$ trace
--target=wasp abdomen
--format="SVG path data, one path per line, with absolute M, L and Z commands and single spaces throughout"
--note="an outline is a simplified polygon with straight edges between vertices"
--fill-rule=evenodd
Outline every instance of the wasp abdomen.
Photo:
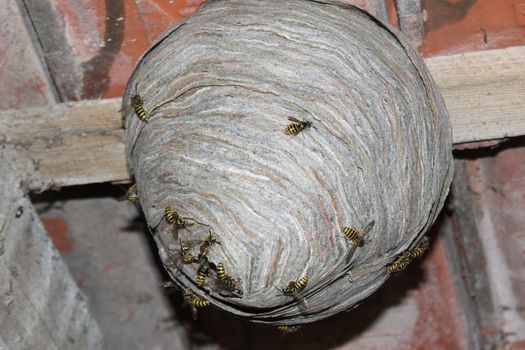
M 365 243 L 360 233 L 355 228 L 347 227 L 343 227 L 342 231 L 344 235 L 347 239 L 351 241 L 355 244 L 359 246 L 361 246 Z
M 133 108 L 135 113 L 140 120 L 144 122 L 148 122 L 149 116 L 146 110 L 144 109 L 143 104 L 144 101 L 140 95 L 137 94 L 131 97 L 132 103 Z
M 194 297 L 191 301 L 191 304 L 195 306 L 196 307 L 200 308 L 204 307 L 209 306 L 210 302 L 207 300 L 203 298 L 198 297 Z

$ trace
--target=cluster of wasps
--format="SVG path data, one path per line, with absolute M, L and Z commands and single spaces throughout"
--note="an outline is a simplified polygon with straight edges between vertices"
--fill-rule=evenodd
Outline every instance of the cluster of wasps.
M 387 265 L 388 272 L 393 273 L 401 271 L 405 269 L 413 260 L 417 258 L 421 258 L 429 246 L 429 239 L 427 236 L 423 236 L 417 244 L 415 248 L 406 250 L 397 257 L 391 264 Z
M 204 239 L 196 239 L 183 241 L 179 239 L 179 249 L 176 251 L 171 251 L 165 262 L 166 266 L 174 266 L 180 270 L 186 265 L 191 264 L 198 264 L 196 279 L 196 283 L 197 287 L 202 288 L 206 287 L 208 280 L 213 277 L 211 285 L 213 291 L 217 292 L 224 296 L 241 298 L 243 293 L 240 281 L 229 274 L 223 262 L 215 264 L 209 261 L 208 256 L 211 249 L 216 245 L 222 245 L 217 236 L 212 233 L 210 227 L 208 234 Z M 172 207 L 168 206 L 164 208 L 164 219 L 168 224 L 173 226 L 174 237 L 178 237 L 178 231 L 181 229 L 187 229 L 197 223 L 202 224 L 194 219 L 181 216 Z M 208 307 L 210 303 L 207 299 L 197 296 L 191 288 L 184 288 L 182 292 L 185 305 L 189 305 L 191 309 L 193 317 L 196 318 L 197 314 L 197 308 Z M 130 201 L 135 203 L 139 201 L 136 185 L 132 185 L 127 191 L 125 197 Z M 167 282 L 161 285 L 169 289 L 177 286 L 172 282 Z
M 204 287 L 207 279 L 213 276 L 216 284 L 223 291 L 234 297 L 242 297 L 242 291 L 239 286 L 240 281 L 229 275 L 223 263 L 212 264 L 207 257 L 208 253 L 213 246 L 220 243 L 217 238 L 211 232 L 204 240 L 179 241 L 180 250 L 167 259 L 167 265 L 175 265 L 180 269 L 185 264 L 199 263 L 197 274 L 196 283 L 199 288 Z M 363 229 L 346 226 L 342 228 L 342 233 L 345 239 L 352 243 L 346 258 L 346 264 L 350 262 L 357 248 L 362 247 L 365 243 L 365 235 L 371 231 L 375 224 L 375 220 L 371 220 Z M 428 247 L 429 240 L 425 235 L 414 249 L 409 249 L 398 256 L 391 264 L 387 265 L 387 270 L 392 273 L 404 270 L 413 259 L 421 257 Z M 303 293 L 308 283 L 308 276 L 304 275 L 296 280 L 288 283 L 288 285 L 278 290 L 285 296 L 294 298 L 301 310 L 306 312 L 308 305 Z M 297 119 L 293 117 L 287 117 L 291 123 L 284 128 L 284 134 L 288 136 L 296 136 L 309 129 L 313 126 L 311 122 Z M 181 216 L 170 207 L 166 207 L 164 218 L 175 230 L 185 228 L 193 224 Z M 183 292 L 184 302 L 191 306 L 195 318 L 197 313 L 196 308 L 208 306 L 210 301 L 196 296 L 190 288 L 186 288 Z M 131 96 L 131 105 L 137 117 L 146 124 L 149 119 L 149 114 L 143 106 L 145 100 L 138 94 Z M 285 334 L 299 330 L 301 326 L 277 326 L 278 330 Z M 136 187 L 131 187 L 128 196 L 129 201 L 138 201 Z M 198 245 L 198 255 L 192 250 Z M 351 283 L 353 281 L 349 273 Z
M 243 293 L 240 281 L 229 274 L 223 262 L 214 263 L 209 261 L 208 257 L 211 250 L 214 246 L 222 244 L 209 228 L 208 235 L 203 239 L 186 240 L 186 241 L 179 240 L 179 250 L 169 255 L 165 262 L 166 266 L 174 266 L 180 270 L 186 265 L 191 264 L 197 264 L 196 285 L 200 288 L 211 287 L 212 291 L 217 292 L 224 296 L 230 297 L 241 298 Z M 196 221 L 193 219 L 180 216 L 172 207 L 169 206 L 164 209 L 164 218 L 169 225 L 173 225 L 175 231 L 186 228 L 193 225 Z M 184 302 L 191 307 L 193 317 L 196 318 L 196 309 L 208 306 L 210 302 L 203 298 L 195 296 L 193 290 L 186 288 L 183 292 Z

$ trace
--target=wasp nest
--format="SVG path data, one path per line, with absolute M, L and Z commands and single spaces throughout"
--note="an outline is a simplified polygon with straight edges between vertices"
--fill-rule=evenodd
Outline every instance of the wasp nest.
M 443 102 L 422 60 L 395 32 L 354 7 L 306 0 L 222 0 L 205 3 L 191 18 L 164 34 L 142 58 L 128 84 L 123 103 L 125 117 L 127 153 L 131 170 L 135 177 L 139 200 L 158 246 L 161 257 L 176 285 L 183 290 L 185 299 L 196 307 L 210 305 L 253 321 L 284 325 L 312 322 L 349 309 L 378 289 L 394 270 L 405 267 L 404 253 L 417 246 L 443 205 L 451 179 L 451 129 Z

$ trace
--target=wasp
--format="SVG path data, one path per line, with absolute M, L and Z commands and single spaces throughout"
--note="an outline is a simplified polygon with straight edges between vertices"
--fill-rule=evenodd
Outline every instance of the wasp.
M 397 259 L 387 266 L 389 272 L 391 273 L 398 272 L 405 269 L 411 262 L 413 258 L 412 251 L 410 250 L 406 250 L 408 251 L 403 252 Z
M 304 276 L 300 277 L 297 281 L 294 281 L 290 282 L 288 286 L 283 289 L 283 293 L 286 295 L 290 295 L 294 292 L 299 292 L 303 290 L 306 286 L 308 282 L 308 276 Z
M 217 264 L 216 269 L 217 276 L 219 280 L 219 288 L 223 291 L 225 290 L 230 293 L 235 297 L 242 297 L 243 293 L 239 286 L 240 282 L 239 280 L 234 278 L 228 274 L 224 264 L 220 262 Z
M 298 280 L 289 282 L 288 286 L 284 287 L 281 291 L 285 296 L 292 296 L 298 302 L 299 308 L 303 311 L 307 311 L 307 301 L 300 293 L 306 286 L 308 282 L 308 276 L 305 275 L 299 278 Z
M 136 115 L 140 120 L 144 122 L 148 122 L 149 118 L 149 115 L 143 106 L 144 101 L 142 97 L 138 94 L 134 94 L 136 95 L 131 96 L 131 105 Z
M 208 264 L 204 264 L 200 266 L 197 272 L 197 278 L 196 283 L 198 287 L 200 287 L 204 286 L 206 279 L 206 278 L 210 276 L 210 270 L 209 266 L 206 265 Z
M 226 269 L 223 264 L 222 262 L 221 262 L 217 264 L 216 270 L 218 278 L 222 281 L 224 281 L 228 276 Z
M 184 242 L 180 242 L 180 250 L 173 254 L 169 255 L 165 262 L 166 266 L 171 266 L 175 265 L 179 269 L 181 269 L 183 264 L 190 264 L 198 261 L 198 257 L 192 254 L 191 246 Z
M 209 301 L 203 298 L 195 296 L 194 291 L 190 288 L 186 288 L 183 292 L 183 296 L 184 304 L 182 305 L 189 305 L 191 309 L 193 319 L 196 320 L 197 318 L 197 308 L 202 308 L 210 305 Z
M 372 220 L 360 231 L 354 228 L 347 227 L 343 227 L 342 231 L 346 239 L 350 240 L 353 244 L 353 245 L 348 254 L 346 260 L 347 264 L 350 261 L 357 247 L 361 247 L 364 243 L 364 238 L 367 233 L 372 229 L 375 224 L 375 220 Z
M 137 192 L 137 188 L 136 184 L 134 184 L 126 190 L 126 189 L 119 185 L 122 189 L 126 191 L 127 192 L 123 195 L 118 197 L 117 199 L 118 201 L 122 201 L 127 200 L 134 203 L 139 201 L 139 197 Z
M 297 119 L 293 117 L 288 117 L 288 120 L 293 122 L 294 123 L 288 125 L 284 130 L 284 133 L 289 136 L 295 136 L 299 134 L 300 132 L 308 129 L 312 127 L 312 123 L 307 121 L 302 121 Z
M 176 213 L 171 206 L 166 206 L 164 212 L 164 217 L 167 222 L 171 225 L 175 223 L 176 217 Z M 178 214 L 177 215 L 178 217 Z
M 217 244 L 221 244 L 220 240 L 219 242 L 216 236 L 215 236 L 210 232 L 208 236 L 201 244 L 199 248 L 200 253 L 199 258 L 201 259 L 205 257 L 209 252 L 213 245 Z
M 129 200 L 131 202 L 137 202 L 139 199 L 137 192 L 137 188 L 136 184 L 134 184 L 128 189 L 127 196 L 127 200 Z
M 217 244 L 221 244 L 221 242 L 210 232 L 208 235 L 205 239 L 189 240 L 187 242 L 188 245 L 193 246 L 199 245 L 199 250 L 198 261 L 200 264 L 207 263 L 207 256 L 209 252 L 213 245 Z
M 364 236 L 372 229 L 375 224 L 375 221 L 373 220 L 365 226 L 365 228 L 361 231 L 354 228 L 348 227 L 343 227 L 342 231 L 344 235 L 348 240 L 352 241 L 354 245 L 361 246 L 363 246 L 364 242 Z
M 429 239 L 427 236 L 423 236 L 416 247 L 412 250 L 410 251 L 413 259 L 416 258 L 421 258 L 422 256 L 428 248 L 429 246 Z
M 178 239 L 178 230 L 181 229 L 194 225 L 194 222 L 190 222 L 187 218 L 181 216 L 170 206 L 166 206 L 164 212 L 164 217 L 167 223 L 171 225 L 174 225 L 173 230 L 173 236 L 175 240 Z
M 228 275 L 225 279 L 221 281 L 224 286 L 224 289 L 228 292 L 232 294 L 230 295 L 234 297 L 241 298 L 243 294 L 242 288 L 238 286 L 240 283 L 238 279 L 234 279 L 233 277 Z
M 283 336 L 284 335 L 295 332 L 301 329 L 302 327 L 303 326 L 295 325 L 290 326 L 284 325 L 280 326 L 278 326 L 277 329 L 282 332 Z
M 191 251 L 191 247 L 187 244 L 183 242 L 181 242 L 181 246 L 180 250 L 183 260 L 184 263 L 187 264 L 195 262 L 199 261 L 198 260 L 198 258 L 196 256 L 195 257 Z

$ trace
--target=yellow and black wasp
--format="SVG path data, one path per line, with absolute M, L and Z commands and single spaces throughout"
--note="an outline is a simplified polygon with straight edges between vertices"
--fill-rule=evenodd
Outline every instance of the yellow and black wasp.
M 356 228 L 348 227 L 343 227 L 342 231 L 345 237 L 356 245 L 361 247 L 364 243 L 364 235 L 370 231 L 373 227 L 375 225 L 375 221 L 373 220 L 367 224 L 363 230 L 357 230 Z
M 375 224 L 375 220 L 371 220 L 362 230 L 358 230 L 354 228 L 348 227 L 343 227 L 342 232 L 346 239 L 352 242 L 352 247 L 347 255 L 346 262 L 349 262 L 353 256 L 357 247 L 361 247 L 364 243 L 364 238 L 367 233 L 372 229 Z
M 125 191 L 125 194 L 117 198 L 118 201 L 123 201 L 127 200 L 134 203 L 139 201 L 139 197 L 137 192 L 137 188 L 136 184 L 135 184 L 126 189 L 120 185 L 116 185 L 121 188 Z
M 218 244 L 220 245 L 221 243 L 217 238 L 217 237 L 210 232 L 206 239 L 201 243 L 199 249 L 200 253 L 199 255 L 199 259 L 201 259 L 207 256 L 209 252 L 213 245 Z
M 137 202 L 139 199 L 137 192 L 137 188 L 136 183 L 129 188 L 126 196 L 128 201 L 133 202 Z
M 193 319 L 196 320 L 197 318 L 197 308 L 202 308 L 207 306 L 211 303 L 207 300 L 203 298 L 196 296 L 191 288 L 186 288 L 183 292 L 183 296 L 184 304 L 182 305 L 189 305 L 190 307 Z
M 165 266 L 175 266 L 180 270 L 184 264 L 189 264 L 193 263 L 198 262 L 198 257 L 192 253 L 192 249 L 190 245 L 184 242 L 180 242 L 180 250 L 169 255 L 165 261 Z
M 176 217 L 174 216 L 178 215 L 171 206 L 166 206 L 164 212 L 164 217 L 167 222 L 171 225 L 175 223 Z
M 132 109 L 139 120 L 140 120 L 146 123 L 149 119 L 150 115 L 146 110 L 144 107 L 144 98 L 137 92 L 138 88 L 137 90 L 138 83 L 136 83 L 134 87 L 134 89 L 135 93 L 130 97 L 131 103 L 129 104 L 124 108 L 123 108 L 126 112 L 130 109 Z
M 308 281 L 308 276 L 305 275 L 294 281 L 289 282 L 288 286 L 287 286 L 280 290 L 285 296 L 292 296 L 297 302 L 299 307 L 302 311 L 306 311 L 308 306 L 307 302 L 305 297 L 300 294 L 304 289 L 307 285 Z
M 217 244 L 221 244 L 217 237 L 211 233 L 211 230 L 205 239 L 186 240 L 186 244 L 191 247 L 199 245 L 199 250 L 198 261 L 201 265 L 207 263 L 207 256 L 213 245 Z
M 133 109 L 136 115 L 140 120 L 144 122 L 148 122 L 149 118 L 149 114 L 148 113 L 143 106 L 144 102 L 143 98 L 138 94 L 134 94 L 131 98 L 131 106 Z
M 288 117 L 288 120 L 294 122 L 290 124 L 284 129 L 284 133 L 289 136 L 295 136 L 299 134 L 299 133 L 308 129 L 312 127 L 312 123 L 308 121 L 302 121 L 297 119 L 293 117 Z
M 406 250 L 391 263 L 391 264 L 387 265 L 387 268 L 390 273 L 393 273 L 398 272 L 403 270 L 410 264 L 413 259 L 412 252 L 411 250 Z
M 201 308 L 209 306 L 210 302 L 203 298 L 196 296 L 191 288 L 182 289 L 178 286 L 172 281 L 168 281 L 159 285 L 165 288 L 170 288 L 180 290 L 182 290 L 183 300 L 183 306 L 189 305 L 192 313 L 192 317 L 195 321 L 197 318 L 197 308 Z
M 284 335 L 286 335 L 297 331 L 301 329 L 302 327 L 303 326 L 295 325 L 290 325 L 292 326 L 285 325 L 282 325 L 277 327 L 277 329 Z
M 420 240 L 416 247 L 416 248 L 410 251 L 413 259 L 416 258 L 421 258 L 424 253 L 425 253 L 429 246 L 429 239 L 427 236 L 423 236 Z
M 195 224 L 194 220 L 184 217 L 180 216 L 178 212 L 174 210 L 171 206 L 166 206 L 164 212 L 164 217 L 167 223 L 173 226 L 173 237 L 175 240 L 178 239 L 178 230 L 189 227 Z
M 216 271 L 218 279 L 217 284 L 219 292 L 230 294 L 229 296 L 237 297 L 239 298 L 243 296 L 243 292 L 240 286 L 240 280 L 234 278 L 228 274 L 226 269 L 223 263 L 219 262 L 216 266 Z
M 391 273 L 398 272 L 405 269 L 412 261 L 413 259 L 417 258 L 421 258 L 429 246 L 429 239 L 427 236 L 423 236 L 420 240 L 417 245 L 415 249 L 409 249 L 404 252 L 393 262 L 387 266 L 389 272 Z
M 197 278 L 196 283 L 198 287 L 203 287 L 205 283 L 207 278 L 210 276 L 211 272 L 210 268 L 209 268 L 208 264 L 202 264 L 199 268 L 197 272 Z
M 225 280 L 228 276 L 226 269 L 223 263 L 221 262 L 217 264 L 216 269 L 217 275 L 220 280 Z

